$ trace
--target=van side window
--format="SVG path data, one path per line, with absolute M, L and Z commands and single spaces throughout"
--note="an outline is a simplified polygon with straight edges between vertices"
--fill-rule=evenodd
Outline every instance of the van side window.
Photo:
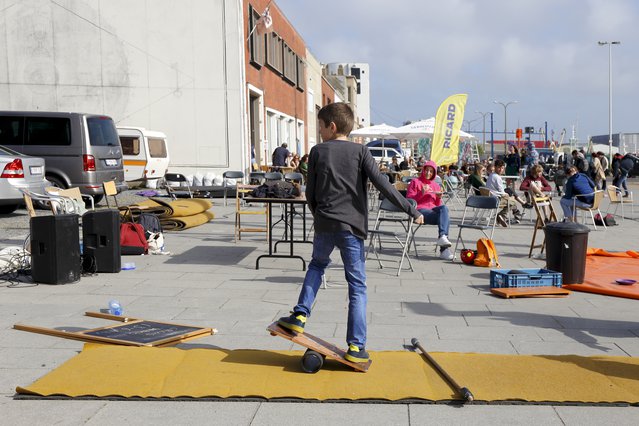
M 37 145 L 60 146 L 66 146 L 71 145 L 71 137 L 70 120 L 66 118 L 40 117 L 27 117 L 25 126 L 26 134 L 25 145 Z
M 154 138 L 148 138 L 148 142 L 150 154 L 151 158 L 167 158 L 167 153 L 166 144 L 164 139 Z
M 115 125 L 111 118 L 105 116 L 87 117 L 87 123 L 90 141 L 90 145 L 95 146 L 119 146 L 119 140 Z
M 381 149 L 369 149 L 373 157 L 375 157 L 379 158 L 383 157 L 383 150 Z
M 140 151 L 140 138 L 136 137 L 120 136 L 120 142 L 122 147 L 122 151 L 123 155 L 130 155 L 135 156 L 139 155 Z
M 18 117 L 7 116 L 3 117 L 0 117 L 0 145 L 22 145 L 23 141 L 23 130 L 22 126 L 23 122 L 23 117 Z

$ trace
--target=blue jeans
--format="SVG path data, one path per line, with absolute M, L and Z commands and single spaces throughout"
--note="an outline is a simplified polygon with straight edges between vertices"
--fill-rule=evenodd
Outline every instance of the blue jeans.
M 432 210 L 428 209 L 421 209 L 417 210 L 424 216 L 424 223 L 431 225 L 438 225 L 438 237 L 444 235 L 448 236 L 449 232 L 450 221 L 449 217 L 449 213 L 448 209 L 446 205 L 442 205 L 433 208 Z
M 626 195 L 628 195 L 628 190 L 626 181 L 628 176 L 628 172 L 621 172 L 621 174 L 614 180 L 613 185 L 617 187 L 621 193 L 622 188 L 624 190 Z
M 345 277 L 349 287 L 349 299 L 347 331 L 347 344 L 352 344 L 365 349 L 367 328 L 366 319 L 366 307 L 367 303 L 366 282 L 364 241 L 347 231 L 331 233 L 314 233 L 312 260 L 309 265 L 299 297 L 298 302 L 294 309 L 295 312 L 303 312 L 309 317 L 326 268 L 330 263 L 330 256 L 335 247 L 339 248 L 345 271 Z
M 564 218 L 569 218 L 574 219 L 575 213 L 573 210 L 573 198 L 561 198 L 560 203 L 564 214 Z M 593 205 L 584 202 L 577 199 L 574 204 L 578 207 L 585 207 L 589 208 Z

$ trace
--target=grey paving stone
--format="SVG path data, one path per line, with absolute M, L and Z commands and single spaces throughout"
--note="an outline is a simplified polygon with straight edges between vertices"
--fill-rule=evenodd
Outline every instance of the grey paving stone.
M 24 401 L 13 401 L 10 403 L 0 405 L 0 414 L 5 424 L 18 425 L 51 424 L 80 425 L 84 425 L 108 403 L 101 401 L 72 401 L 50 400 L 45 401 L 39 400 L 26 400 Z
M 438 405 L 425 405 L 415 404 L 410 406 L 410 424 L 459 425 L 528 425 L 532 424 L 539 425 L 562 425 L 562 421 L 551 406 L 515 406 L 493 405 L 467 405 L 462 407 L 458 406 Z
M 171 402 L 161 401 L 133 402 L 128 401 L 124 402 L 108 402 L 87 421 L 86 425 L 111 425 L 115 424 L 140 425 L 177 423 L 182 424 L 233 425 L 250 425 L 260 404 L 256 402 Z M 175 413 L 180 413 L 179 419 L 175 419 Z M 171 422 L 172 417 L 175 421 Z
M 639 409 L 636 407 L 588 407 L 566 406 L 557 406 L 555 409 L 558 415 L 565 425 L 602 425 L 607 424 L 611 425 L 628 426 L 637 424 L 637 417 Z
M 364 404 L 308 404 L 286 403 L 263 403 L 259 408 L 251 424 L 255 426 L 260 425 L 287 425 L 296 426 L 300 424 L 300 420 L 303 419 L 303 424 L 309 426 L 316 425 L 321 426 L 328 425 L 351 424 L 354 419 L 366 419 L 365 424 L 370 425 L 409 425 L 408 409 L 406 405 Z

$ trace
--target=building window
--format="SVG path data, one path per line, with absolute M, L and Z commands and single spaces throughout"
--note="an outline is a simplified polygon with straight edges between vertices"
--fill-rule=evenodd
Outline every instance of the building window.
M 355 77 L 355 78 L 359 80 L 360 78 L 360 68 L 356 67 L 351 67 L 350 71 L 351 75 Z
M 264 64 L 265 56 L 265 39 L 264 35 L 259 35 L 256 28 L 256 24 L 261 15 L 249 5 L 249 34 L 250 32 L 249 42 L 250 63 L 259 68 Z
M 304 59 L 300 57 L 297 57 L 297 68 L 296 72 L 297 76 L 297 88 L 302 91 L 305 89 L 305 68 Z
M 289 82 L 295 84 L 297 77 L 297 57 L 291 48 L 285 43 L 283 43 L 283 77 Z
M 283 62 L 282 58 L 283 52 L 283 41 L 281 37 L 275 33 L 271 33 L 270 35 L 267 35 L 268 39 L 267 48 L 267 56 L 266 54 L 267 65 L 279 74 L 282 74 L 283 68 Z

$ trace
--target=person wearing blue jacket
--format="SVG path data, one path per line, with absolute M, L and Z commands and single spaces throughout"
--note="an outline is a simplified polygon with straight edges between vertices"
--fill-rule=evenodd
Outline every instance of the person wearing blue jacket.
M 595 185 L 591 178 L 582 173 L 579 173 L 577 167 L 571 166 L 567 171 L 568 180 L 565 186 L 565 192 L 560 201 L 560 204 L 564 213 L 564 221 L 574 221 L 575 214 L 574 210 L 574 206 L 579 207 L 591 207 L 594 201 L 594 197 Z

